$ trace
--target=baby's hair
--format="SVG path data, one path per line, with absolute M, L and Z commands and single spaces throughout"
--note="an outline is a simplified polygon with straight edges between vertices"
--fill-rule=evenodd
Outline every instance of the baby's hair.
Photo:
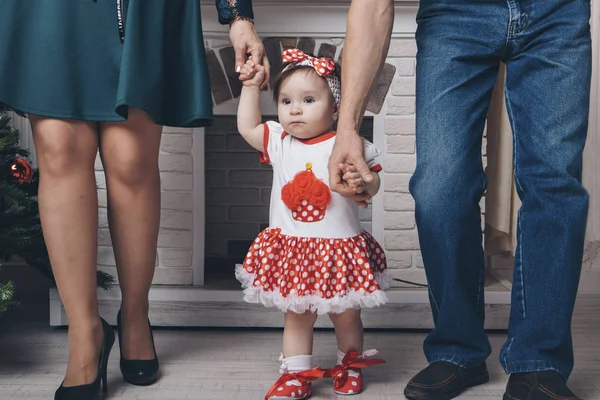
M 273 90 L 273 98 L 276 104 L 278 101 L 281 87 L 290 76 L 295 73 L 301 71 L 309 71 L 311 70 L 316 73 L 315 69 L 311 66 L 297 66 L 286 71 L 282 72 L 274 79 Z M 341 80 L 341 66 L 336 61 L 335 65 L 335 69 L 333 73 Z M 283 68 L 284 67 L 288 64 L 284 64 Z M 315 57 L 311 54 L 307 54 L 309 55 Z

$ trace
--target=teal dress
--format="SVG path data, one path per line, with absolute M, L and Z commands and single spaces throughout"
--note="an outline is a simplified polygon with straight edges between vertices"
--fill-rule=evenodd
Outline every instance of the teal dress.
M 212 100 L 202 32 L 199 0 L 0 0 L 0 103 L 20 112 L 56 118 L 92 121 L 122 121 L 127 119 L 129 106 L 136 107 L 148 113 L 157 124 L 170 126 L 193 127 L 210 125 L 212 118 Z M 251 0 L 216 0 L 220 22 L 226 24 L 239 17 L 252 18 Z

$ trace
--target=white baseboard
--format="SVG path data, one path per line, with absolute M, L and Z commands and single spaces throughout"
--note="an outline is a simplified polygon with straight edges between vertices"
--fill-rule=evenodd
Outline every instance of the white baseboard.
M 150 292 L 150 315 L 153 325 L 158 326 L 232 327 L 282 327 L 282 312 L 274 309 L 267 309 L 258 305 L 243 302 L 241 290 L 214 290 L 197 287 L 153 287 Z M 433 325 L 429 304 L 427 289 L 391 289 L 386 292 L 390 301 L 386 306 L 371 310 L 365 310 L 363 319 L 366 327 L 377 328 L 430 329 Z M 488 329 L 504 329 L 507 323 L 510 298 L 510 292 L 489 291 L 486 295 Z M 98 290 L 100 313 L 108 322 L 114 324 L 121 297 L 119 288 L 108 291 Z M 55 288 L 50 290 L 50 326 L 63 326 L 68 324 L 62 303 Z M 321 318 L 316 327 L 331 327 L 328 318 Z
M 514 260 L 510 257 L 491 256 L 488 260 L 488 273 L 510 290 L 512 286 L 513 276 L 513 266 Z M 581 274 L 578 293 L 583 294 L 600 294 L 600 269 L 596 268 L 596 265 L 584 265 Z
M 579 287 L 579 294 L 600 294 L 600 270 L 592 269 L 583 269 L 581 277 Z

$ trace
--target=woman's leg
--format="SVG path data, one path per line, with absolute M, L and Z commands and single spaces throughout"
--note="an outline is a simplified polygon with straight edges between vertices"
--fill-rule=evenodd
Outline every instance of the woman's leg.
M 69 120 L 60 120 L 30 115 L 40 174 L 38 200 L 44 236 L 57 285 L 69 322 L 68 336 L 70 351 L 64 386 L 73 386 L 90 383 L 96 379 L 98 367 L 98 359 L 102 342 L 102 329 L 98 312 L 96 289 L 97 235 L 98 214 L 97 195 L 94 168 L 94 163 L 98 144 L 97 127 L 95 123 Z
M 125 359 L 153 359 L 154 353 L 148 323 L 148 296 L 154 272 L 160 216 L 160 181 L 158 165 L 158 157 L 162 127 L 153 123 L 149 116 L 140 110 L 131 108 L 128 121 L 112 123 L 100 123 L 100 152 L 106 176 L 108 204 L 108 218 L 122 294 L 122 351 Z

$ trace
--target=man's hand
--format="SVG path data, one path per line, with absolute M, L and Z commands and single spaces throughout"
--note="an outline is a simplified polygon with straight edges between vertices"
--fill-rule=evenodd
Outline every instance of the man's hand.
M 364 159 L 364 144 L 357 132 L 342 134 L 338 134 L 336 138 L 332 154 L 331 154 L 328 165 L 330 186 L 331 189 L 345 197 L 353 200 L 358 205 L 364 208 L 368 207 L 366 201 L 372 197 L 367 193 L 356 193 L 353 187 L 343 180 L 343 176 L 345 172 L 344 165 L 352 165 L 365 183 L 369 183 L 373 181 L 373 177 L 371 172 Z
M 270 65 L 263 44 L 260 40 L 252 23 L 244 20 L 238 20 L 231 24 L 229 36 L 235 52 L 236 64 L 235 68 L 237 73 L 241 72 L 242 68 L 246 62 L 248 53 L 252 56 L 252 60 L 258 65 L 262 65 L 265 71 L 265 75 L 261 87 L 262 89 L 269 83 Z M 243 81 L 249 78 L 246 74 L 241 74 L 239 79 Z

